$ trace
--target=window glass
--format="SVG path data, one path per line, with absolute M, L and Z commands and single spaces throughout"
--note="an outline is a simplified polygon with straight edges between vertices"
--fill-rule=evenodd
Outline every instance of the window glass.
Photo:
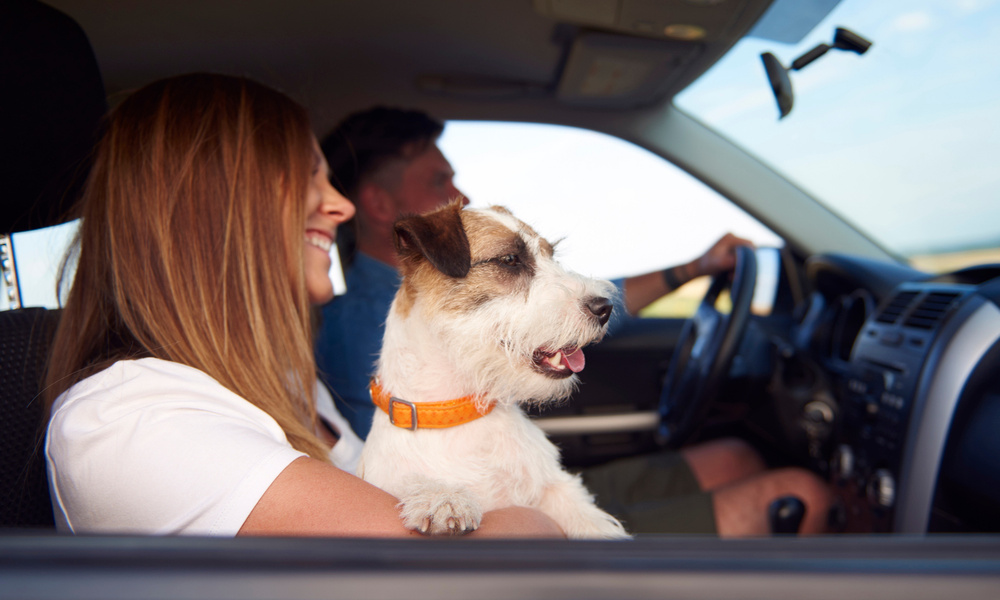
M 11 239 L 16 267 L 18 293 L 21 307 L 36 307 L 59 308 L 60 304 L 56 289 L 63 260 L 79 226 L 79 221 L 73 221 L 62 225 L 12 234 Z M 6 282 L 0 282 L 1 293 L 0 310 L 11 309 L 6 291 Z M 65 289 L 72 280 L 72 263 L 64 282 Z
M 695 259 L 728 230 L 761 246 L 780 246 L 780 238 L 707 186 L 657 155 L 617 138 L 582 129 L 534 124 L 454 121 L 448 123 L 439 145 L 456 171 L 455 185 L 470 197 L 472 206 L 504 205 L 550 240 L 560 240 L 556 254 L 566 267 L 591 276 L 613 279 L 654 271 Z M 59 307 L 55 289 L 59 265 L 79 223 L 13 235 L 23 306 Z M 658 316 L 690 316 L 704 290 L 704 282 L 696 281 L 643 313 Z
M 727 231 L 752 240 L 757 246 L 776 246 L 782 243 L 776 235 L 703 183 L 652 152 L 614 137 L 582 129 L 534 124 L 450 121 L 438 144 L 456 171 L 455 185 L 470 198 L 472 206 L 502 204 L 550 240 L 559 240 L 557 256 L 566 267 L 594 277 L 615 278 L 641 274 L 687 262 L 699 256 Z M 703 282 L 695 282 L 643 314 L 678 316 L 691 315 L 704 289 Z
M 1000 261 L 1000 171 L 994 162 L 1000 151 L 1000 53 L 996 52 L 1000 20 L 1000 1 L 898 0 L 894 2 L 843 0 L 802 39 L 792 44 L 749 36 L 739 41 L 719 62 L 674 99 L 677 106 L 759 159 L 894 254 L 907 258 L 913 266 L 936 273 L 978 264 Z M 831 50 L 801 70 L 789 70 L 795 108 L 781 119 L 760 55 L 768 51 L 786 66 L 821 44 L 831 44 L 838 27 L 845 27 L 873 43 L 863 54 Z M 794 18 L 799 11 L 815 7 L 816 3 L 789 0 L 773 3 L 768 16 Z

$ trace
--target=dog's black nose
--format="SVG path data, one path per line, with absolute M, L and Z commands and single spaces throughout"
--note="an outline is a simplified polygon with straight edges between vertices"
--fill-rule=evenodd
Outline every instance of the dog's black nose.
M 586 301 L 586 307 L 598 320 L 602 326 L 606 324 L 610 318 L 613 308 L 613 304 L 608 298 L 602 297 L 592 297 Z

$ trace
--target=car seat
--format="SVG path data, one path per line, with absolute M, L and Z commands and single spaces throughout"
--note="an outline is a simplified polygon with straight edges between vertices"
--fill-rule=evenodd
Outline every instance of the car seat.
M 0 313 L 0 379 L 3 383 L 0 389 L 0 516 L 0 527 L 53 527 L 53 522 L 42 445 L 41 427 L 43 411 L 39 390 L 49 344 L 58 319 L 58 312 L 41 308 L 31 308 Z
M 15 290 L 10 310 L 0 312 L 0 527 L 54 527 L 41 438 L 43 413 L 40 385 L 48 350 L 60 311 L 19 306 L 14 267 L 13 245 L 9 234 L 55 225 L 63 220 L 83 185 L 102 118 L 107 108 L 104 86 L 90 42 L 78 24 L 68 16 L 35 0 L 3 0 L 0 4 L 0 80 L 4 83 L 0 101 L 3 134 L 0 138 L 3 199 L 0 203 L 0 237 L 3 241 L 4 276 L 10 277 L 9 289 Z

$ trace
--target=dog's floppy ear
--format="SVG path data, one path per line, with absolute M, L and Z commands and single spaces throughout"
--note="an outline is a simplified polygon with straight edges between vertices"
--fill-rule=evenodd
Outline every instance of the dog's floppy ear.
M 396 251 L 402 265 L 413 265 L 422 258 L 427 260 L 435 269 L 452 278 L 463 278 L 468 274 L 471 264 L 471 255 L 470 246 L 461 219 L 462 202 L 455 202 L 425 215 L 402 217 L 394 223 L 394 242 Z

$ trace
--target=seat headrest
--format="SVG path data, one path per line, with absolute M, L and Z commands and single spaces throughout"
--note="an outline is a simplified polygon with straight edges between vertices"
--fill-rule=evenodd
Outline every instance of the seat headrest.
M 39 228 L 60 223 L 82 188 L 101 121 L 107 107 L 103 81 L 89 40 L 77 23 L 65 14 L 34 0 L 3 0 L 0 4 L 0 79 L 3 83 L 0 99 L 0 212 L 0 234 Z

